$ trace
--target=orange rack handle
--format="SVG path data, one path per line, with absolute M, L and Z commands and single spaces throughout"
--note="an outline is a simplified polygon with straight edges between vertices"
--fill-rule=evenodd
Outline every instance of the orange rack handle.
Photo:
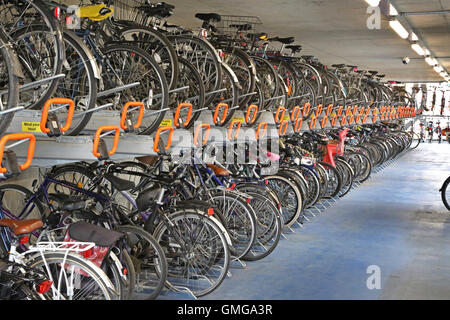
M 198 144 L 198 138 L 200 131 L 202 128 L 206 128 L 206 130 L 205 134 L 203 138 L 202 145 L 205 145 L 207 142 L 209 137 L 209 133 L 211 128 L 210 124 L 206 123 L 202 123 L 198 125 L 197 126 L 195 130 L 194 138 L 193 142 L 196 147 Z
M 330 122 L 331 126 L 335 127 L 334 126 L 336 125 L 338 118 L 338 117 L 339 116 L 335 115 L 331 118 Z
M 303 120 L 302 118 L 298 118 L 296 121 L 294 129 L 294 132 L 298 133 L 299 132 L 300 132 L 302 126 Z
M 49 110 L 52 105 L 59 105 L 68 104 L 69 106 L 66 122 L 64 126 L 60 128 L 61 132 L 65 132 L 68 131 L 71 125 L 73 117 L 75 105 L 73 100 L 72 99 L 62 98 L 55 98 L 47 100 L 42 110 L 42 112 L 40 124 L 40 128 L 43 133 L 50 133 L 50 129 L 46 128 Z
M 187 114 L 185 122 L 184 121 L 183 126 L 186 127 L 189 123 L 191 119 L 193 107 L 191 103 L 180 103 L 177 108 L 174 117 L 174 123 L 176 127 L 179 127 L 180 125 L 179 123 L 180 113 L 183 108 L 187 108 L 188 110 L 188 114 Z
M 294 106 L 294 108 L 292 110 L 290 119 L 294 122 L 295 121 L 299 118 L 301 111 L 300 106 L 296 105 L 298 106 Z
M 343 116 L 341 119 L 340 125 L 343 126 L 345 126 L 347 120 L 347 116 Z
M 326 111 L 326 116 L 330 116 L 333 110 L 333 104 L 329 104 Z
M 276 113 L 275 118 L 275 123 L 281 123 L 283 121 L 286 110 L 286 108 L 282 106 L 279 106 Z M 281 111 L 281 115 L 280 117 L 280 113 Z
M 326 116 L 324 116 L 321 121 L 321 127 L 323 130 L 326 126 L 328 119 L 328 117 Z
M 117 149 L 120 136 L 120 128 L 116 126 L 112 125 L 107 125 L 109 126 L 102 126 L 97 129 L 94 139 L 93 146 L 93 155 L 97 158 L 101 157 L 101 155 L 98 151 L 98 149 L 101 137 L 100 137 L 102 132 L 105 131 L 115 131 L 112 150 L 108 151 L 108 155 L 113 155 L 116 151 Z
M 0 173 L 6 173 L 7 169 L 1 167 L 1 161 L 3 157 L 6 142 L 13 140 L 22 140 L 29 139 L 29 143 L 28 148 L 26 162 L 23 164 L 19 165 L 19 169 L 23 171 L 29 168 L 32 162 L 34 154 L 36 142 L 35 136 L 31 133 L 13 133 L 15 134 L 10 134 L 3 136 L 0 140 Z
M 242 123 L 238 120 L 234 120 L 230 122 L 228 129 L 228 135 L 227 133 L 228 140 L 235 140 L 238 138 L 240 130 Z M 236 129 L 234 136 L 232 136 L 233 130 L 235 126 L 237 124 Z
M 341 116 L 343 111 L 343 107 L 344 108 L 341 104 L 338 108 L 337 113 L 338 116 Z
M 218 103 L 215 110 L 213 120 L 216 125 L 217 123 L 217 119 L 221 108 L 224 108 L 224 110 L 222 114 L 222 118 L 220 120 L 220 124 L 222 124 L 225 122 L 228 112 L 229 107 L 228 104 L 224 103 Z
M 135 125 L 132 127 L 135 129 L 139 128 L 142 123 L 143 118 L 145 109 L 145 107 L 144 103 L 137 101 L 131 101 L 126 103 L 122 110 L 121 116 L 120 127 L 124 130 L 128 129 L 127 128 L 126 122 L 126 118 L 128 111 L 129 107 L 140 107 L 139 111 L 138 118 Z
M 317 107 L 315 115 L 316 115 L 316 117 L 320 116 L 323 110 L 323 105 L 321 104 L 320 103 Z
M 252 124 L 255 122 L 257 115 L 259 109 L 257 105 L 252 104 L 248 106 L 247 112 L 245 118 L 246 123 L 248 124 Z M 250 115 L 252 115 L 251 121 L 250 119 Z M 253 109 L 253 114 L 252 112 Z
M 303 117 L 306 117 L 307 114 L 309 114 L 311 106 L 312 105 L 308 102 L 306 102 L 303 107 L 302 113 Z
M 165 145 L 165 149 L 166 151 L 170 149 L 172 141 L 173 131 L 174 133 L 174 128 L 171 126 L 162 126 L 164 127 L 160 127 L 157 131 L 154 139 L 154 143 L 153 148 L 154 152 L 159 153 L 160 151 L 158 147 L 160 136 L 162 132 L 169 131 L 169 135 L 167 144 Z
M 257 127 L 256 134 L 256 139 L 258 140 L 266 135 L 268 123 L 264 121 L 264 122 L 259 123 Z M 263 128 L 263 133 L 260 132 L 261 128 Z
M 278 131 L 279 135 L 280 136 L 284 136 L 286 133 L 288 126 L 289 122 L 287 120 L 283 120 L 282 122 L 281 120 L 280 126 Z
M 311 117 L 309 125 L 310 130 L 313 130 L 315 127 L 317 122 L 317 118 L 318 117 L 314 116 L 312 117 Z

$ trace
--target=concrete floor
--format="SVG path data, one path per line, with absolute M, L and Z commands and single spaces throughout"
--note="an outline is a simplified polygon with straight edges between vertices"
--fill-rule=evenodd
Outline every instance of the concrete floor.
M 246 269 L 231 269 L 232 277 L 226 279 L 218 289 L 204 299 L 382 299 L 450 299 L 450 214 L 442 204 L 438 190 L 450 172 L 450 144 L 421 144 L 417 149 L 408 153 L 393 164 L 353 191 L 319 216 L 315 217 L 301 229 L 296 229 L 296 233 L 287 235 L 288 240 L 282 240 L 276 250 L 268 258 L 248 264 Z M 381 273 L 381 289 L 368 289 L 366 283 L 368 277 L 367 268 L 372 265 L 379 266 Z M 176 295 L 174 297 L 184 299 L 186 295 Z

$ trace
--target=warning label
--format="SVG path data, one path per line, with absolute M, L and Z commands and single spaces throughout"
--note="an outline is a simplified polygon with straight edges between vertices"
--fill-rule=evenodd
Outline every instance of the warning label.
M 42 132 L 40 128 L 40 122 L 22 122 L 22 132 Z
M 232 121 L 238 121 L 242 123 L 245 121 L 244 117 L 234 117 L 233 116 Z
M 170 126 L 171 128 L 172 124 L 172 119 L 163 119 L 160 124 L 160 127 Z

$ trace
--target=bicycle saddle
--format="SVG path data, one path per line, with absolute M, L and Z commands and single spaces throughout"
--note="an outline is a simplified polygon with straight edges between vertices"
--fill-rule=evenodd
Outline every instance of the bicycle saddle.
M 219 22 L 221 21 L 221 17 L 219 14 L 213 13 L 196 13 L 195 16 L 197 18 L 204 21 L 209 22 Z
M 58 208 L 61 210 L 68 211 L 72 211 L 84 209 L 86 205 L 85 201 L 86 199 L 82 196 L 75 196 L 66 194 L 58 193 L 53 193 L 49 194 L 49 200 L 54 201 L 55 201 L 59 204 Z
M 301 57 L 305 60 L 314 60 L 315 58 L 315 56 L 311 55 L 302 55 Z
M 148 209 L 152 203 L 154 203 L 158 198 L 160 194 L 162 189 L 158 187 L 153 186 L 139 193 L 139 194 L 136 199 L 136 204 L 139 211 L 144 211 Z
M 221 176 L 228 176 L 231 174 L 228 171 L 228 170 L 222 168 L 216 165 L 212 164 L 206 164 L 208 168 L 210 168 L 216 175 Z
M 274 41 L 279 42 L 285 44 L 290 44 L 294 42 L 295 42 L 295 38 L 293 37 L 288 37 L 284 38 L 274 37 L 275 38 L 270 38 L 269 41 Z
M 87 18 L 93 21 L 101 21 L 106 19 L 113 14 L 114 10 L 112 7 L 108 7 L 104 4 L 99 4 L 97 5 L 93 5 L 83 6 L 79 8 L 79 16 L 82 18 Z
M 19 235 L 26 234 L 30 233 L 42 227 L 43 226 L 43 222 L 41 220 L 37 219 L 22 220 L 4 219 L 0 219 L 0 226 L 7 227 L 9 227 L 15 235 Z
M 230 26 L 228 27 L 235 28 L 239 31 L 247 31 L 252 29 L 252 25 L 250 24 L 230 24 L 232 25 L 228 25 Z
M 127 180 L 119 178 L 110 173 L 106 174 L 105 173 L 105 177 L 110 183 L 111 181 L 112 186 L 119 191 L 124 191 L 129 190 L 135 188 L 135 186 L 134 182 Z
M 292 51 L 296 50 L 294 51 L 299 51 L 303 48 L 302 47 L 301 45 L 287 45 L 286 47 L 287 49 L 291 49 Z
M 368 71 L 369 74 L 374 75 L 378 74 L 378 71 Z
M 68 233 L 70 238 L 76 241 L 88 242 L 92 242 L 101 247 L 110 247 L 114 245 L 120 238 L 124 237 L 125 234 L 111 230 L 89 223 L 83 221 L 79 221 L 69 225 L 68 229 Z
M 259 39 L 264 41 L 268 40 L 268 34 L 264 32 L 260 32 L 262 33 L 250 33 L 246 35 L 248 39 L 254 40 Z
M 332 67 L 334 68 L 341 69 L 345 67 L 345 64 L 333 64 Z
M 138 7 L 136 8 L 143 11 L 147 14 L 151 16 L 156 16 L 161 18 L 165 18 L 171 16 L 172 14 L 172 10 L 176 7 L 174 6 L 163 2 L 152 5 L 146 5 Z

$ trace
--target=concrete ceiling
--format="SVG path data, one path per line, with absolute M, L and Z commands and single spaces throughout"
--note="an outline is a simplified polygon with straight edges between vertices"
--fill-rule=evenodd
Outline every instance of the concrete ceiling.
M 369 16 L 366 12 L 368 6 L 364 0 L 228 0 L 167 0 L 168 3 L 175 5 L 174 15 L 169 18 L 169 22 L 189 27 L 200 27 L 201 21 L 193 17 L 196 12 L 215 12 L 220 14 L 258 16 L 263 23 L 259 31 L 267 32 L 271 36 L 295 36 L 297 44 L 304 46 L 301 54 L 317 56 L 324 64 L 342 63 L 358 65 L 360 69 L 377 70 L 381 73 L 385 73 L 388 80 L 409 81 L 444 81 L 422 58 L 411 49 L 409 41 L 401 39 L 388 25 L 388 21 L 383 15 L 380 29 L 370 30 L 366 27 Z M 432 15 L 408 16 L 404 17 L 414 31 L 433 54 L 438 57 L 450 57 L 450 15 Z M 399 12 L 408 12 L 450 10 L 450 0 L 392 0 Z M 437 59 L 450 72 L 450 58 Z M 412 61 L 407 65 L 402 64 L 401 57 L 409 56 Z

